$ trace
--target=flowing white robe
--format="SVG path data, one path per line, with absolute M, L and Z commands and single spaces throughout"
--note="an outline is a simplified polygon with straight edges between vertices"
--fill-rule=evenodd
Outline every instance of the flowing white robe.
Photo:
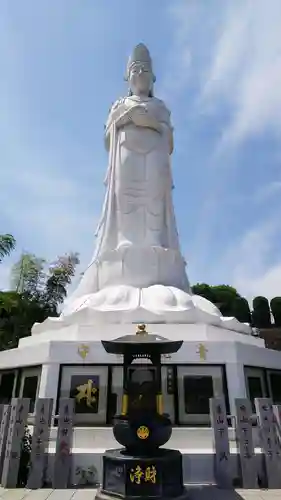
M 97 232 L 98 239 L 94 259 L 98 259 L 103 253 L 116 248 L 122 242 L 122 238 L 133 245 L 150 245 L 179 250 L 179 245 L 172 199 L 172 190 L 173 186 L 170 163 L 170 157 L 172 146 L 172 128 L 170 122 L 170 114 L 163 102 L 155 98 L 148 98 L 141 101 L 134 96 L 117 101 L 110 112 L 106 127 L 106 133 L 109 140 L 109 163 L 106 178 L 106 193 L 101 218 Z M 116 129 L 115 119 L 126 110 L 140 103 L 144 103 L 150 113 L 158 120 L 163 130 L 161 134 L 157 131 L 132 124 Z

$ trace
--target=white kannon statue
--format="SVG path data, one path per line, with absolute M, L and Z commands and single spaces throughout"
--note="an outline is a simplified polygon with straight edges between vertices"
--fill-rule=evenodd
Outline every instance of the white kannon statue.
M 76 290 L 69 298 L 59 319 L 48 319 L 49 324 L 74 321 L 77 314 L 86 316 L 90 322 L 128 323 L 134 322 L 159 323 L 190 323 L 202 322 L 246 332 L 247 327 L 233 318 L 222 318 L 219 310 L 204 298 L 192 295 L 185 270 L 185 262 L 180 250 L 172 199 L 173 184 L 170 159 L 173 149 L 173 130 L 170 119 L 170 113 L 163 102 L 154 96 L 153 86 L 155 81 L 149 52 L 145 45 L 139 44 L 134 49 L 127 66 L 126 77 L 129 89 L 128 96 L 116 101 L 110 111 L 105 128 L 105 144 L 109 154 L 109 162 L 105 181 L 106 191 L 101 217 L 97 230 L 97 241 L 95 253 Z M 35 324 L 33 331 L 41 331 L 43 326 Z
M 179 250 L 178 240 L 171 196 L 172 184 L 172 178 L 170 164 L 170 158 L 173 148 L 173 131 L 170 121 L 170 113 L 162 101 L 153 96 L 153 84 L 155 80 L 152 69 L 152 65 L 149 53 L 146 47 L 140 43 L 135 49 L 128 63 L 126 78 L 129 83 L 129 96 L 116 101 L 111 110 L 106 125 L 106 145 L 109 150 L 109 165 L 106 179 L 107 191 L 103 215 L 100 227 L 100 244 L 98 252 L 134 245 L 148 247 L 161 247 Z
M 170 120 L 170 113 L 163 102 L 153 96 L 153 85 L 155 81 L 149 52 L 145 45 L 139 44 L 135 48 L 127 66 L 126 78 L 129 88 L 128 96 L 117 100 L 111 108 L 105 128 L 105 144 L 109 154 L 109 162 L 105 180 L 106 192 L 100 221 L 97 230 L 97 241 L 95 253 L 91 263 L 85 273 L 77 290 L 68 302 L 65 312 L 77 307 L 77 299 L 113 286 L 127 286 L 141 289 L 154 285 L 174 286 L 189 293 L 189 286 L 185 270 L 185 262 L 180 253 L 178 237 L 172 200 L 172 191 L 173 185 L 170 158 L 173 148 L 173 130 Z M 91 302 L 96 304 L 97 297 L 92 297 Z

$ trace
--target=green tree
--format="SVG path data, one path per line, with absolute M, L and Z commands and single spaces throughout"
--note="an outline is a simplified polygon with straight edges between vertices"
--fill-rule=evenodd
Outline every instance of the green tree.
M 13 265 L 11 273 L 11 280 L 12 288 L 19 293 L 26 293 L 31 296 L 38 297 L 44 286 L 45 279 L 45 275 L 44 268 L 45 260 L 37 257 L 30 253 L 23 253 L 17 263 Z
M 253 303 L 252 320 L 254 326 L 258 328 L 269 328 L 271 325 L 271 317 L 270 312 L 269 303 L 267 298 L 262 296 L 258 296 L 253 299 Z
M 274 323 L 276 327 L 281 327 L 281 297 L 275 297 L 271 300 L 270 304 L 270 308 L 274 319 Z
M 3 234 L 5 235 L 0 235 L 0 261 L 1 263 L 4 257 L 9 255 L 14 249 L 16 245 L 16 241 L 14 237 L 10 234 Z
M 233 303 L 232 308 L 233 306 L 233 316 L 239 321 L 243 323 L 247 323 L 251 324 L 252 323 L 252 319 L 250 310 L 248 302 L 246 298 L 242 297 L 235 297 Z
M 212 288 L 214 288 L 205 283 L 197 283 L 191 287 L 193 294 L 201 296 L 214 303 L 216 298 Z
M 78 253 L 70 253 L 70 254 L 63 256 L 58 257 L 57 261 L 51 264 L 49 268 L 49 274 L 46 283 L 44 293 L 44 298 L 47 303 L 55 308 L 64 301 L 67 294 L 67 287 L 70 283 L 75 274 L 76 268 L 79 263 L 79 257 Z
M 27 321 L 27 316 L 30 312 L 30 305 L 28 300 L 23 295 L 13 291 L 7 291 L 3 292 L 0 292 L 0 349 L 9 349 L 17 346 L 19 338 L 25 336 Z
M 48 306 L 34 298 L 29 297 L 25 294 L 21 294 L 14 291 L 10 291 L 6 292 L 0 292 L 0 350 L 17 347 L 19 339 L 30 335 L 32 326 L 36 322 L 41 322 L 53 313 Z
M 216 300 L 215 298 L 215 303 L 220 310 L 223 316 L 234 316 L 234 302 L 236 298 L 240 296 L 235 288 L 228 285 L 218 285 L 212 287 L 215 294 Z
M 223 316 L 234 316 L 233 311 L 233 306 L 235 299 L 240 297 L 236 289 L 228 285 L 221 285 L 211 286 L 207 284 L 203 283 L 198 283 L 192 287 L 193 293 L 204 297 L 209 300 L 219 308 Z
M 12 282 L 14 287 L 14 291 L 4 292 L 0 292 L 0 349 L 9 349 L 17 346 L 20 338 L 30 335 L 32 326 L 36 322 L 42 322 L 49 316 L 57 316 L 59 306 L 63 301 L 67 293 L 67 287 L 71 282 L 76 270 L 79 260 L 78 254 L 74 253 L 60 257 L 46 269 L 44 266 L 45 261 L 31 254 L 24 253 L 21 257 L 18 263 L 13 266 L 12 273 Z

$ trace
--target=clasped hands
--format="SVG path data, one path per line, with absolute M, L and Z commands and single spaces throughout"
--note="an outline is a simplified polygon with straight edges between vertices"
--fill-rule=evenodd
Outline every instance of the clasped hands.
M 134 105 L 131 109 L 127 111 L 122 115 L 120 117 L 117 125 L 121 126 L 127 124 L 131 122 L 140 127 L 144 127 L 151 128 L 161 133 L 161 126 L 159 122 L 149 112 L 147 108 L 141 105 Z

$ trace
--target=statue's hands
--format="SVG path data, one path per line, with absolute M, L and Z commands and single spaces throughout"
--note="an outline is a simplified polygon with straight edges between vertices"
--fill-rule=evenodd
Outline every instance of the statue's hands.
M 125 110 L 118 109 L 119 113 L 116 112 L 115 123 L 117 128 L 122 127 L 130 123 L 134 123 L 136 126 L 150 128 L 155 130 L 161 133 L 162 129 L 161 124 L 155 119 L 153 115 L 151 115 L 146 107 L 142 105 L 136 105 L 129 110 Z
M 159 132 L 163 131 L 162 130 L 160 123 L 155 119 L 153 115 L 150 114 L 147 108 L 143 106 L 138 105 L 131 109 L 132 121 L 137 126 L 151 128 L 158 131 Z
M 116 127 L 118 128 L 126 125 L 133 121 L 130 113 L 130 111 L 125 111 L 124 113 L 120 114 L 116 120 L 115 119 Z
M 133 121 L 135 125 L 141 127 L 150 128 L 159 132 L 162 132 L 161 124 L 152 116 L 148 114 L 144 115 L 140 114 L 133 117 Z

